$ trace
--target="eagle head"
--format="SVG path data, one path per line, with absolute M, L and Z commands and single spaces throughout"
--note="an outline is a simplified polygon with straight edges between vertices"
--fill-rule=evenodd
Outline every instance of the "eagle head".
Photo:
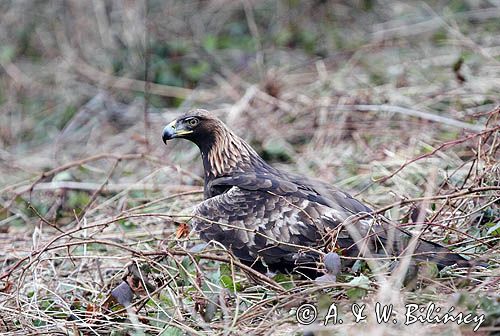
M 191 141 L 199 147 L 203 161 L 206 177 L 213 178 L 221 176 L 227 176 L 235 172 L 246 172 L 264 168 L 271 169 L 246 142 L 231 131 L 224 123 L 209 112 L 205 110 L 198 109 L 189 112 L 183 116 L 171 122 L 164 128 L 162 136 L 163 142 L 166 144 L 168 140 L 176 138 L 183 138 Z
M 199 146 L 213 141 L 214 132 L 216 132 L 224 126 L 217 118 L 207 111 L 205 110 L 197 109 L 189 112 L 183 116 L 171 122 L 164 128 L 162 136 L 163 142 L 166 144 L 168 140 L 176 138 L 184 138 L 193 142 Z

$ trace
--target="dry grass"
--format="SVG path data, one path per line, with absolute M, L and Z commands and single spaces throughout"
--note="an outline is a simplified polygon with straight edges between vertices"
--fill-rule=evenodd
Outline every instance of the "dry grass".
M 1 4 L 0 45 L 0 328 L 2 335 L 52 334 L 119 335 L 243 334 L 284 335 L 313 332 L 317 335 L 377 334 L 382 335 L 472 334 L 472 325 L 418 323 L 404 326 L 404 304 L 433 302 L 445 312 L 449 307 L 487 317 L 477 335 L 499 332 L 499 313 L 500 127 L 499 8 L 488 2 L 454 2 L 450 5 L 389 3 L 356 2 L 314 3 L 232 1 L 145 3 L 114 1 L 46 3 L 27 1 Z M 412 284 L 400 285 L 407 268 L 401 267 L 391 275 L 374 272 L 361 261 L 357 270 L 343 273 L 336 283 L 321 285 L 288 277 L 248 279 L 240 264 L 217 244 L 204 245 L 195 234 L 179 237 L 194 205 L 202 199 L 202 168 L 197 149 L 182 140 L 165 147 L 159 138 L 164 124 L 194 106 L 212 109 L 274 165 L 328 181 L 352 193 L 404 227 L 484 263 L 486 267 L 446 269 L 437 274 L 431 265 L 421 265 Z M 300 326 L 296 321 L 296 308 L 303 303 L 314 303 L 323 317 L 332 301 L 338 305 L 344 324 Z M 399 323 L 376 324 L 373 311 L 376 301 L 394 305 Z M 130 306 L 122 307 L 110 298 L 110 292 L 125 280 L 136 294 Z M 367 304 L 368 321 L 355 324 L 350 313 L 352 303 Z

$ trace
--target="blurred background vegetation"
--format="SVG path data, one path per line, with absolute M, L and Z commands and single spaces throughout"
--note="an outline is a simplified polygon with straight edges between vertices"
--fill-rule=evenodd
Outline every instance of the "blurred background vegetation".
M 462 110 L 456 116 L 466 120 L 464 109 L 470 106 L 492 104 L 497 97 L 499 10 L 494 1 L 439 1 L 424 3 L 357 1 L 220 1 L 2 1 L 0 61 L 2 65 L 0 99 L 2 106 L 2 147 L 28 150 L 20 145 L 34 145 L 51 140 L 68 126 L 83 105 L 103 91 L 119 103 L 130 104 L 145 96 L 144 80 L 163 85 L 193 89 L 204 88 L 213 94 L 199 95 L 189 90 L 171 90 L 160 87 L 149 94 L 149 104 L 158 108 L 186 107 L 186 100 L 214 104 L 233 103 L 246 85 L 258 83 L 272 95 L 278 95 L 280 78 L 309 69 L 320 59 L 329 71 L 321 81 L 323 86 L 316 88 L 326 94 L 349 95 L 351 89 L 367 89 L 368 97 L 363 102 L 404 102 L 405 94 L 412 96 L 419 94 L 405 89 L 396 97 L 373 94 L 377 87 L 409 88 L 421 85 L 439 85 L 442 92 L 453 90 L 470 95 L 466 105 L 458 96 L 436 99 L 425 106 L 436 111 Z M 139 82 L 115 84 L 115 78 L 130 78 Z M 224 79 L 234 92 L 223 92 Z M 453 71 L 454 66 L 460 68 L 461 77 Z M 405 105 L 412 105 L 408 98 Z
M 482 159 L 477 139 L 436 150 L 440 145 L 499 124 L 498 114 L 487 113 L 500 103 L 500 4 L 497 0 L 409 1 L 246 0 L 176 1 L 24 0 L 0 2 L 0 257 L 3 272 L 63 231 L 75 226 L 83 218 L 89 222 L 118 217 L 136 206 L 147 212 L 184 213 L 202 197 L 199 193 L 186 197 L 169 197 L 180 192 L 198 192 L 202 183 L 202 168 L 197 148 L 182 140 L 164 147 L 160 133 L 165 124 L 193 107 L 211 109 L 273 164 L 338 184 L 375 207 L 430 193 L 452 192 L 465 186 L 498 185 L 498 165 L 495 148 Z M 76 285 L 78 294 L 60 294 L 69 301 L 94 302 L 101 297 L 124 267 L 123 252 L 103 245 L 95 250 L 108 257 L 98 278 L 94 273 L 96 260 L 81 260 Z M 177 222 L 157 219 L 120 220 L 98 234 L 107 239 L 116 239 L 142 250 L 156 250 L 164 241 L 172 241 Z M 494 200 L 485 206 L 476 204 L 466 209 L 473 214 L 452 223 L 477 238 L 498 238 L 498 209 Z M 20 278 L 17 289 L 26 300 L 18 306 L 34 300 L 31 288 L 39 280 Z M 39 320 L 27 318 L 18 325 L 49 325 L 56 318 L 39 305 Z M 376 179 L 389 174 L 413 157 L 433 154 L 407 167 L 392 178 L 374 183 Z M 66 254 L 59 276 L 66 281 L 74 266 Z M 426 203 L 428 218 L 437 219 L 439 205 Z M 392 212 L 395 219 L 410 217 L 414 208 Z M 435 235 L 446 244 L 461 241 L 456 236 Z M 41 279 L 54 279 L 54 273 L 39 269 Z M 489 249 L 479 245 L 475 252 L 484 253 Z M 163 203 L 149 204 L 156 199 L 167 199 Z M 43 304 L 53 307 L 53 297 Z

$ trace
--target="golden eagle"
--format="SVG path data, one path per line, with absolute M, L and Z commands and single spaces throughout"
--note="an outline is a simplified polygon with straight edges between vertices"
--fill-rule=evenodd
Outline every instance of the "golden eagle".
M 301 272 L 308 275 L 316 275 L 317 263 L 324 252 L 335 251 L 349 262 L 360 256 L 395 257 L 401 255 L 412 241 L 414 258 L 418 260 L 432 260 L 440 267 L 466 262 L 462 257 L 435 243 L 419 239 L 412 240 L 413 235 L 386 221 L 376 221 L 370 217 L 371 209 L 348 194 L 324 182 L 276 169 L 265 162 L 249 144 L 235 134 L 221 121 L 205 110 L 194 110 L 164 127 L 162 138 L 164 142 L 176 138 L 184 138 L 196 144 L 200 149 L 204 167 L 204 201 L 196 207 L 192 224 L 203 240 L 220 242 L 245 264 L 261 272 Z M 360 214 L 366 214 L 365 219 L 351 220 Z

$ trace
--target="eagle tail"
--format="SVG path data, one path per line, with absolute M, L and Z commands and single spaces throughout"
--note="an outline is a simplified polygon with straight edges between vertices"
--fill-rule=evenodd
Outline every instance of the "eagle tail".
M 420 262 L 425 262 L 427 261 L 436 263 L 439 269 L 449 266 L 456 265 L 460 267 L 467 267 L 472 266 L 470 262 L 459 254 L 455 252 L 451 251 L 447 248 L 436 243 L 422 239 L 420 238 L 416 249 L 414 253 L 414 259 Z

